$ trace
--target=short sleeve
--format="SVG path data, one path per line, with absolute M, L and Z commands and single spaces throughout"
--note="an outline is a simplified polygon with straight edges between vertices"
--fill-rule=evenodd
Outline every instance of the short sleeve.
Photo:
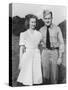
M 22 46 L 20 45 L 25 45 L 25 42 L 24 33 L 20 33 L 19 45 Z

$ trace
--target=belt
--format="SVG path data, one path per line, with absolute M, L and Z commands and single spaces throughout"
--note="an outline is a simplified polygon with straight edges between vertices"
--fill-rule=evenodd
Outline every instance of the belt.
M 57 49 L 58 51 L 59 47 L 51 47 L 46 49 L 53 50 Z

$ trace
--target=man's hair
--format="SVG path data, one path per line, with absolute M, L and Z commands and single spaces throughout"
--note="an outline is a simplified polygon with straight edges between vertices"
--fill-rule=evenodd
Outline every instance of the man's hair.
M 31 18 L 35 18 L 36 20 L 36 25 L 37 23 L 37 17 L 36 16 L 32 14 L 29 14 L 25 16 L 25 29 L 29 29 L 29 22 Z
M 52 11 L 46 10 L 44 10 L 43 13 L 43 19 L 46 15 L 51 14 L 51 17 L 53 17 L 53 15 Z

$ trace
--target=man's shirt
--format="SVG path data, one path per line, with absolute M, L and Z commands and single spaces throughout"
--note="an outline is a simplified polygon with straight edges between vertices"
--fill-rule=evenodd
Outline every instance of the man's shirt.
M 52 24 L 49 29 L 50 39 L 50 43 L 51 47 L 59 47 L 59 51 L 62 52 L 64 52 L 64 42 L 61 30 L 59 27 L 53 24 Z M 40 31 L 42 35 L 42 39 L 45 45 L 46 48 L 46 40 L 47 28 L 48 27 L 44 26 L 40 29 Z

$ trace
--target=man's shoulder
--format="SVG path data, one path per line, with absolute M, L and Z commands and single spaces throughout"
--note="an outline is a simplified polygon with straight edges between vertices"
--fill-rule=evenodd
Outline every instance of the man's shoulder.
M 57 25 L 53 24 L 53 27 L 56 28 L 61 28 Z
M 54 24 L 53 23 L 53 27 L 56 31 L 60 31 L 61 30 L 59 26 Z
M 44 26 L 42 27 L 41 27 L 39 31 L 41 32 L 47 28 Z

